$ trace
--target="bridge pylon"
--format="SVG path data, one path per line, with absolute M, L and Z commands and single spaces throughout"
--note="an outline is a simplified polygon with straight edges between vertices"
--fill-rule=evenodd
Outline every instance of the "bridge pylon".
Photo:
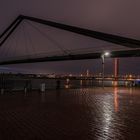
M 119 74 L 119 58 L 115 58 L 114 61 L 114 76 L 115 80 L 118 80 Z

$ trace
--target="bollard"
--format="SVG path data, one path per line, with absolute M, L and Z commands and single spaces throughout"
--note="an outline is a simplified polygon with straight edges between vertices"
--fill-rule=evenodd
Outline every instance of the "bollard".
M 1 89 L 1 94 L 4 94 L 4 89 Z
M 41 92 L 45 92 L 45 83 L 42 83 L 40 89 Z
M 25 86 L 24 91 L 24 93 L 27 93 L 27 88 Z

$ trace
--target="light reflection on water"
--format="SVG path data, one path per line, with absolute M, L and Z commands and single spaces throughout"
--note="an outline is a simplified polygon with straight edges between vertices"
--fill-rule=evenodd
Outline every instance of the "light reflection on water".
M 118 103 L 118 87 L 114 87 L 114 104 L 115 112 L 118 112 L 118 106 L 119 108 Z
M 103 88 L 97 87 L 92 88 L 68 89 L 51 90 L 47 90 L 44 92 L 38 92 L 26 93 L 26 97 L 23 93 L 5 94 L 1 95 L 0 98 L 0 137 L 6 139 L 10 138 L 16 140 L 24 138 L 27 140 L 32 139 L 37 139 L 41 140 L 46 139 L 54 140 L 58 139 L 63 140 L 100 140 L 113 140 L 111 139 L 120 140 L 129 140 L 133 139 L 135 140 L 139 140 L 140 134 L 139 132 L 140 128 L 140 89 L 138 88 L 107 87 Z M 4 133 L 1 133 L 4 130 L 8 130 Z M 8 123 L 8 129 L 6 128 Z

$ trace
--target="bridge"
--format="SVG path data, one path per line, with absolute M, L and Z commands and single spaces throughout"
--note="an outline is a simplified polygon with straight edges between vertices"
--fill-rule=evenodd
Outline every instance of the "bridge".
M 140 40 L 119 36 L 101 32 L 91 30 L 74 26 L 64 24 L 46 20 L 38 18 L 21 15 L 19 15 L 3 32 L 0 36 L 0 47 L 2 47 L 20 24 L 24 21 L 30 21 L 36 23 L 37 23 L 48 26 L 58 29 L 64 30 L 70 32 L 91 38 L 92 38 L 115 44 L 123 46 L 127 47 L 125 48 L 127 49 L 119 50 L 119 48 L 114 51 L 110 50 L 111 54 L 110 57 L 114 58 L 127 57 L 139 57 L 140 55 Z M 38 56 L 36 59 L 34 56 L 30 56 L 30 58 L 21 57 L 15 58 L 10 58 L 9 60 L 1 61 L 0 60 L 0 65 L 18 64 L 23 63 L 34 63 L 38 62 L 55 61 L 73 60 L 92 59 L 97 59 L 101 57 L 102 51 L 98 52 L 94 51 L 93 52 L 87 53 L 70 53 L 68 52 L 62 55 L 42 56 Z
M 115 69 L 114 73 L 116 78 L 118 74 L 119 64 L 119 59 L 117 58 L 126 57 L 139 57 L 140 55 L 140 40 L 135 39 L 116 35 L 106 33 L 92 30 L 75 26 L 60 23 L 46 20 L 38 18 L 26 16 L 24 15 L 19 15 L 3 32 L 0 36 L 0 49 L 1 57 L 3 54 L 3 58 L 0 58 L 0 65 L 20 64 L 23 63 L 34 63 L 41 62 L 56 61 L 77 60 L 92 59 L 96 59 L 101 58 L 101 56 L 106 49 L 104 46 L 100 50 L 100 46 L 98 50 L 97 51 L 98 46 L 91 46 L 90 49 L 86 47 L 84 48 L 80 48 L 78 51 L 76 49 L 72 50 L 69 50 L 70 48 L 65 49 L 65 47 L 61 46 L 58 42 L 40 30 L 35 26 L 31 23 L 34 23 L 45 26 L 48 28 L 50 27 L 56 30 L 61 30 L 72 33 L 76 35 L 80 35 L 80 37 L 87 37 L 94 40 L 99 40 L 104 42 L 111 43 L 110 45 L 114 47 L 108 48 L 107 48 L 110 52 L 110 56 L 111 58 L 115 58 Z M 59 50 L 59 53 L 54 51 L 52 52 L 46 53 L 46 52 L 27 55 L 27 50 L 25 54 L 26 55 L 21 55 L 13 56 L 15 55 L 8 57 L 9 56 L 5 55 L 6 53 L 8 54 L 9 47 L 6 50 L 4 55 L 3 51 L 4 52 L 5 45 L 8 41 L 12 35 L 21 24 L 25 22 L 25 21 L 36 30 L 41 34 L 46 37 L 49 41 L 56 45 Z M 33 47 L 30 39 L 30 43 L 29 47 Z M 22 32 L 24 32 L 24 36 L 26 36 L 25 32 L 23 27 Z M 31 51 L 34 52 L 35 49 Z M 80 51 L 79 50 L 84 50 L 82 51 L 78 52 Z M 26 48 L 26 50 L 28 49 L 30 48 Z M 10 47 L 13 49 L 15 48 Z M 62 53 L 60 53 L 61 50 Z M 17 54 L 19 53 L 18 51 Z

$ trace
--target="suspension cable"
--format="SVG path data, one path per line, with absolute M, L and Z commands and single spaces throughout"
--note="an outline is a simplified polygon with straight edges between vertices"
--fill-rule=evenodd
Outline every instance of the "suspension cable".
M 55 44 L 55 46 L 61 50 L 63 52 L 65 53 L 63 54 L 70 54 L 68 51 L 70 50 L 63 49 L 63 48 L 57 41 L 53 39 L 45 33 L 41 31 L 41 30 L 31 23 L 30 22 L 26 22 L 35 29 L 43 36 L 48 39 L 48 40 L 54 44 Z

